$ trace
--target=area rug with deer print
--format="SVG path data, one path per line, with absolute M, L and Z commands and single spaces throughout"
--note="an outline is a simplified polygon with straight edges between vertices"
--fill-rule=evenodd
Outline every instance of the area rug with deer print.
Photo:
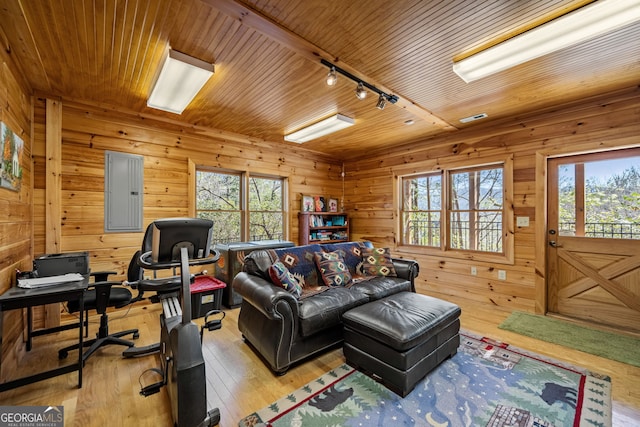
M 430 373 L 403 399 L 375 379 L 344 364 L 266 407 L 240 420 L 239 426 L 301 426 L 305 427 L 324 426 L 443 426 L 536 426 L 540 427 L 561 426 L 611 426 L 611 383 L 610 378 L 487 338 L 461 331 L 460 346 L 456 355 L 446 360 Z

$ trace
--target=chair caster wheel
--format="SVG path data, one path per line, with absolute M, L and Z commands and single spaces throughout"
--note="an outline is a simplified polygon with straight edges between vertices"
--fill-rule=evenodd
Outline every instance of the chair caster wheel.
M 66 359 L 68 355 L 68 352 L 66 351 L 61 351 L 63 350 L 59 351 L 59 356 L 58 354 L 59 359 Z
M 134 332 L 132 338 L 134 339 L 138 339 L 139 337 L 139 332 Z

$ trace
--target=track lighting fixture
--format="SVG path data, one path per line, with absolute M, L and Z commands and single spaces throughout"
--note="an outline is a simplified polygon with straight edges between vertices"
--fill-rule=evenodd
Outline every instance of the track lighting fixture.
M 327 85 L 332 86 L 333 86 L 336 84 L 337 80 L 337 76 L 336 72 L 335 67 L 332 67 L 327 76 L 326 81 Z
M 330 70 L 326 80 L 328 85 L 334 85 L 337 80 L 337 74 L 339 73 L 357 83 L 357 87 L 355 91 L 357 97 L 361 100 L 366 98 L 367 93 L 367 89 L 379 95 L 376 107 L 381 110 L 385 108 L 387 101 L 394 105 L 399 99 L 397 95 L 390 95 L 370 84 L 358 78 L 347 71 L 340 68 L 325 59 L 321 59 L 321 63 L 329 68 Z
M 362 83 L 363 82 L 359 82 L 357 87 L 355 91 L 356 95 L 357 98 L 361 100 L 365 99 L 367 95 L 366 89 L 364 87 Z

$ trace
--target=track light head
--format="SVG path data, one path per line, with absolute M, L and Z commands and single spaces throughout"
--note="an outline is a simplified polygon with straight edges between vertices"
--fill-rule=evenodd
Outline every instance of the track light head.
M 358 99 L 363 100 L 366 98 L 367 94 L 367 92 L 362 82 L 359 82 L 357 87 L 355 91 L 356 95 Z
M 331 68 L 326 78 L 326 84 L 330 86 L 334 86 L 336 84 L 337 80 L 337 74 L 335 68 L 336 67 L 331 67 Z
M 341 68 L 324 59 L 321 59 L 321 63 L 329 68 L 329 73 L 327 74 L 326 83 L 331 86 L 336 84 L 337 80 L 337 75 L 340 74 L 357 83 L 357 87 L 355 91 L 357 98 L 361 100 L 365 99 L 367 95 L 367 89 L 379 95 L 376 107 L 381 110 L 384 109 L 387 103 L 396 104 L 400 98 L 396 95 L 390 94 L 383 91 Z

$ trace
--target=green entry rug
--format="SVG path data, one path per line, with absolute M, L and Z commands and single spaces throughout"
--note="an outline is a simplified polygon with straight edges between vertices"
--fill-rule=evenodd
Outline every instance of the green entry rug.
M 640 340 L 629 336 L 607 332 L 574 324 L 553 318 L 516 311 L 511 314 L 503 323 L 498 326 L 499 328 L 541 340 L 557 344 L 602 357 L 640 367 Z
M 609 378 L 489 339 L 461 332 L 460 345 L 457 354 L 442 363 L 432 371 L 403 399 L 375 380 L 345 364 L 335 369 L 266 407 L 240 420 L 239 427 L 261 426 L 330 427 L 410 426 L 427 427 L 529 426 L 544 427 L 611 426 L 611 382 Z

